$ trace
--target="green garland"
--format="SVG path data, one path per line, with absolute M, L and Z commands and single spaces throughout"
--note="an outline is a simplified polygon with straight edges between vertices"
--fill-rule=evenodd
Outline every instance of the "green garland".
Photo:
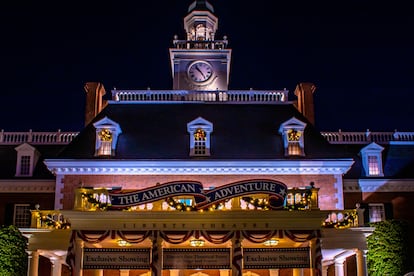
M 218 210 L 224 206 L 224 202 L 221 202 L 217 204 L 213 204 L 205 208 L 201 208 L 201 209 L 195 207 L 195 206 L 184 204 L 186 203 L 180 202 L 172 198 L 166 198 L 166 202 L 167 202 L 169 206 L 179 211 L 211 211 Z
M 325 228 L 332 228 L 341 229 L 348 228 L 354 225 L 355 220 L 357 219 L 357 215 L 356 212 L 343 212 L 344 218 L 343 220 L 339 221 L 327 221 L 323 222 L 322 226 Z
M 272 209 L 268 200 L 256 198 L 250 197 L 242 197 L 242 201 L 243 200 L 247 203 L 252 205 L 257 209 L 268 210 Z
M 41 224 L 46 226 L 50 228 L 61 229 L 70 229 L 71 225 L 70 223 L 65 220 L 62 222 L 54 220 L 51 215 L 48 215 L 44 216 L 40 216 Z
M 100 210 L 107 210 L 111 205 L 110 203 L 102 202 L 101 202 L 95 198 L 94 198 L 93 194 L 87 193 L 82 193 L 82 198 L 86 198 L 88 202 L 88 203 L 92 204 L 92 205 Z

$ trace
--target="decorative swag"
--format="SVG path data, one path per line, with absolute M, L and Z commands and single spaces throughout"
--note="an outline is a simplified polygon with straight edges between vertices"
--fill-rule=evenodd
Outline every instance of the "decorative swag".
M 295 242 L 303 242 L 316 239 L 316 254 L 313 267 L 317 269 L 317 275 L 321 275 L 321 256 L 320 230 L 280 230 L 258 231 L 239 230 L 229 231 L 212 231 L 200 230 L 178 231 L 161 231 L 157 230 L 139 231 L 123 231 L 119 230 L 89 231 L 73 230 L 66 260 L 73 272 L 75 256 L 76 238 L 89 243 L 99 243 L 108 238 L 115 239 L 120 238 L 130 243 L 140 243 L 148 238 L 152 240 L 152 261 L 150 265 L 154 275 L 158 275 L 161 270 L 161 265 L 159 257 L 159 250 L 157 242 L 158 236 L 170 244 L 179 244 L 188 240 L 193 237 L 198 238 L 202 237 L 213 244 L 222 244 L 234 238 L 233 255 L 232 265 L 233 269 L 237 271 L 237 275 L 242 275 L 242 253 L 241 240 L 244 238 L 254 243 L 262 243 L 272 238 L 288 238 Z

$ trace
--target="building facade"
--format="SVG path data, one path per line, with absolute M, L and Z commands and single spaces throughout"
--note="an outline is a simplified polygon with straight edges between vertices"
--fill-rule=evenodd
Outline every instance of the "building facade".
M 414 132 L 377 133 L 321 132 L 314 127 L 313 95 L 316 88 L 312 83 L 299 83 L 292 94 L 287 90 L 228 90 L 231 54 L 226 37 L 218 40 L 215 35 L 219 21 L 210 2 L 197 0 L 191 4 L 184 19 L 185 39 L 174 38 L 170 56 L 173 84 L 173 90 L 112 90 L 111 100 L 104 100 L 106 92 L 102 83 L 87 83 L 85 87 L 86 97 L 85 128 L 78 133 L 1 133 L 0 142 L 3 155 L 14 156 L 3 163 L 9 168 L 1 183 L 3 223 L 16 223 L 28 238 L 29 264 L 28 275 L 166 275 L 280 275 L 367 275 L 365 258 L 367 249 L 366 238 L 373 230 L 367 223 L 393 218 L 408 220 L 413 228 L 413 198 Z

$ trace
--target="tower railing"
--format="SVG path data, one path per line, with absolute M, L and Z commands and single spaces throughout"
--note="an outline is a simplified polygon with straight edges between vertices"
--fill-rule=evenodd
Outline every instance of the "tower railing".
M 178 49 L 215 49 L 219 50 L 227 48 L 228 40 L 178 40 L 174 40 L 173 43 L 174 47 Z

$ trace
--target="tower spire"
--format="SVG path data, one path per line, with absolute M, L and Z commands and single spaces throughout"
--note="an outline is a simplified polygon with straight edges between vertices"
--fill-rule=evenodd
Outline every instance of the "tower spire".
M 217 29 L 218 25 L 218 18 L 214 14 L 214 8 L 208 1 L 204 0 L 196 0 L 189 6 L 187 15 L 184 19 L 184 26 L 187 36 L 187 41 L 211 41 L 215 40 L 215 33 Z
M 189 13 L 194 10 L 207 10 L 213 13 L 214 13 L 214 9 L 213 7 L 208 1 L 204 0 L 196 0 L 189 6 L 188 11 Z

